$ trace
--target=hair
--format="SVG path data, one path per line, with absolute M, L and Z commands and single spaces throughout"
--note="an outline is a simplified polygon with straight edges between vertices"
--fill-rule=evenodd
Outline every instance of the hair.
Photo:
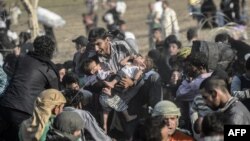
M 77 83 L 78 85 L 79 81 L 79 78 L 76 74 L 72 73 L 66 73 L 63 78 L 62 81 L 63 86 L 66 87 L 66 85 L 71 85 L 69 84 Z
M 205 53 L 201 52 L 196 52 L 196 53 L 189 55 L 187 59 L 188 59 L 188 62 L 194 66 L 198 68 L 201 67 L 202 67 L 207 70 L 208 70 L 208 59 Z
M 35 39 L 33 44 L 34 48 L 34 52 L 43 57 L 49 57 L 47 58 L 52 59 L 53 53 L 55 49 L 55 42 L 49 37 L 45 35 L 43 36 L 36 37 L 36 39 Z
M 148 117 L 144 122 L 139 124 L 139 125 L 136 129 L 133 136 L 133 139 L 137 141 L 161 141 L 162 139 L 161 134 L 161 130 L 166 124 L 164 120 L 163 116 L 158 116 L 154 117 Z
M 194 37 L 198 37 L 198 28 L 196 27 L 192 27 L 188 29 L 187 33 L 187 37 L 188 41 L 191 41 Z
M 31 39 L 31 34 L 27 32 L 21 32 L 19 35 L 19 45 L 21 45 L 27 42 L 27 40 Z
M 55 65 L 58 72 L 63 69 L 66 69 L 64 65 L 60 63 L 59 63 L 55 64 Z
M 97 56 L 92 56 L 94 57 L 89 58 L 83 62 L 82 67 L 81 67 L 84 73 L 88 75 L 91 75 L 91 71 L 89 67 L 91 63 L 96 62 L 94 63 L 99 64 L 99 62 Z
M 224 124 L 225 118 L 224 113 L 220 112 L 215 112 L 211 113 L 208 113 L 204 118 L 202 122 L 202 132 L 204 135 L 205 136 L 223 135 L 224 133 Z
M 154 68 L 156 68 L 156 66 L 153 59 L 151 57 L 147 56 L 145 58 L 146 62 L 147 60 L 148 68 L 146 69 L 150 70 Z
M 94 42 L 98 39 L 105 39 L 105 38 L 110 36 L 110 35 L 104 28 L 98 27 L 96 28 L 95 28 L 91 30 L 90 31 L 88 37 L 89 42 Z
M 176 44 L 179 49 L 183 46 L 182 45 L 181 42 L 177 39 L 176 35 L 169 35 L 169 36 L 165 38 L 164 42 L 164 46 L 167 48 L 169 48 L 169 45 L 172 44 Z
M 228 92 L 227 88 L 227 84 L 224 79 L 221 78 L 217 76 L 213 76 L 209 77 L 204 80 L 203 81 L 200 86 L 200 90 L 203 89 L 207 92 L 212 95 L 214 93 L 214 89 L 218 88 L 222 90 L 222 92 L 228 93 L 226 92 Z
M 221 34 L 217 34 L 215 38 L 215 42 L 219 42 L 226 43 L 229 39 L 230 37 L 228 33 L 219 33 Z

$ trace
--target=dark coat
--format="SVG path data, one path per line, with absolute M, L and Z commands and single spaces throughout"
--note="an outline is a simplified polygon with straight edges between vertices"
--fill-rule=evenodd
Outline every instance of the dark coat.
M 29 53 L 29 54 L 19 58 L 15 69 L 14 74 L 9 83 L 9 85 L 6 90 L 3 97 L 0 100 L 0 106 L 5 107 L 21 111 L 26 113 L 32 115 L 33 110 L 34 106 L 34 102 L 39 94 L 44 90 L 50 88 L 60 89 L 59 88 L 59 78 L 53 63 L 48 59 L 44 58 L 38 56 L 33 53 Z
M 250 114 L 246 107 L 236 98 L 232 98 L 222 109 L 219 110 L 224 113 L 225 117 L 228 117 L 228 119 L 226 119 L 225 124 L 234 125 L 249 125 L 250 123 Z

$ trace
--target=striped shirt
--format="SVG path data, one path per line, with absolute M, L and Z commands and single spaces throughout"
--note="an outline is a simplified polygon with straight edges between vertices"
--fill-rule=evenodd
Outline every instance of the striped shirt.
M 137 54 L 136 53 L 125 41 L 119 40 L 118 41 L 114 41 L 110 42 L 111 52 L 110 56 L 108 57 L 103 56 L 99 56 L 99 60 L 103 69 L 105 70 L 109 70 L 115 73 L 123 67 L 120 63 L 122 60 L 128 56 L 133 55 Z

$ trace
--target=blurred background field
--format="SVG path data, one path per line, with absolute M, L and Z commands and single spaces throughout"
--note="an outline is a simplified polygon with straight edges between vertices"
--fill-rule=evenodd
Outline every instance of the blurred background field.
M 82 35 L 87 36 L 85 30 L 82 20 L 81 14 L 86 11 L 85 0 L 39 0 L 39 6 L 46 8 L 58 14 L 63 17 L 66 23 L 63 27 L 57 28 L 54 30 L 58 44 L 59 52 L 55 56 L 53 60 L 57 63 L 63 63 L 64 61 L 71 60 L 75 51 L 75 47 L 73 43 L 72 44 L 72 39 L 76 38 L 77 36 Z M 156 0 L 124 0 L 127 4 L 127 10 L 125 14 L 123 19 L 127 22 L 127 26 L 128 30 L 134 33 L 136 37 L 141 53 L 145 55 L 148 50 L 148 28 L 146 23 L 146 19 L 148 12 L 148 2 L 153 2 Z M 180 28 L 180 38 L 184 47 L 189 45 L 186 38 L 186 32 L 189 27 L 193 26 L 197 26 L 197 24 L 188 13 L 187 4 L 187 0 L 169 0 L 170 6 L 176 11 L 179 24 Z M 23 12 L 20 18 L 20 25 L 12 26 L 11 29 L 16 32 L 25 31 L 28 29 L 27 20 L 27 15 L 23 8 L 21 4 L 22 13 Z M 208 40 L 212 40 L 215 32 L 210 30 L 201 30 L 200 33 L 201 38 Z M 98 26 L 105 27 L 105 26 L 102 20 L 102 16 L 106 10 L 101 7 L 101 2 L 100 0 L 98 11 Z M 8 6 L 17 0 L 7 0 Z M 218 7 L 220 0 L 214 0 L 214 1 Z M 250 38 L 249 23 L 248 25 L 247 33 Z M 248 38 L 246 42 L 250 43 L 250 39 Z M 42 26 L 39 27 L 43 30 Z

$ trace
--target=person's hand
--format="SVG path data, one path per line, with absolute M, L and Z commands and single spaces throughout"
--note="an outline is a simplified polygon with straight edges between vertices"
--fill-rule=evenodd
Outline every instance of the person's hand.
M 118 87 L 121 87 L 127 89 L 129 87 L 134 85 L 134 82 L 127 76 L 123 77 L 120 81 L 119 80 Z
M 102 92 L 110 96 L 111 96 L 111 88 L 108 88 L 106 87 L 102 89 Z

